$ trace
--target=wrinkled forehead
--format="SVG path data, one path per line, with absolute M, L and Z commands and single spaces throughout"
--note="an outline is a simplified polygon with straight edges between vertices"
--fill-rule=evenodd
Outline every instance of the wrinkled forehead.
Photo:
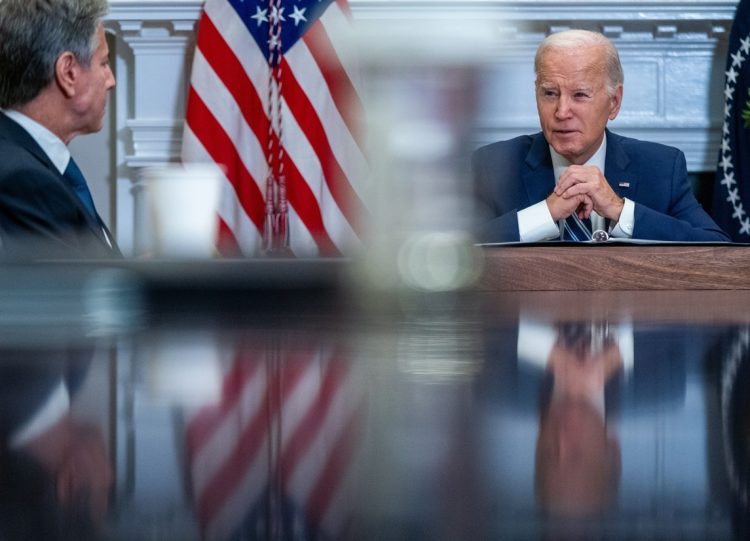
M 539 60 L 537 76 L 536 81 L 537 85 L 559 84 L 597 86 L 604 84 L 606 79 L 606 68 L 604 48 L 588 46 L 576 48 L 550 48 L 544 51 Z

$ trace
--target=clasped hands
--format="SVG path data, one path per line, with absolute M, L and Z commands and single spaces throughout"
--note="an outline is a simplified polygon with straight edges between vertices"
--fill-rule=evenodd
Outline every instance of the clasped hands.
M 613 223 L 618 221 L 624 205 L 624 200 L 614 192 L 599 168 L 595 166 L 570 165 L 560 176 L 554 191 L 547 197 L 546 202 L 553 219 L 557 221 L 566 218 L 575 212 L 581 220 L 588 218 L 593 210 L 601 216 L 610 219 Z

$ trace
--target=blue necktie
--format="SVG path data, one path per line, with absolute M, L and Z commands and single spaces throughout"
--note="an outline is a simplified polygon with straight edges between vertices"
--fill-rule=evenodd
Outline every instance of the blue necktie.
M 582 220 L 575 213 L 572 214 L 562 222 L 563 226 L 562 240 L 571 241 L 587 241 L 592 239 L 591 221 L 587 218 Z
M 93 200 L 82 173 L 75 162 L 71 156 L 71 158 L 63 175 L 69 185 L 73 189 L 92 217 L 96 219 L 98 215 L 95 208 Z

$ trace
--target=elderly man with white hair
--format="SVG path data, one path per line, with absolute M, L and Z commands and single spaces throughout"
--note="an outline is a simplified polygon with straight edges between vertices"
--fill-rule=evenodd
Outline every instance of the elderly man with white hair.
M 570 30 L 547 36 L 539 46 L 535 60 L 537 108 L 542 132 L 488 145 L 477 150 L 472 160 L 477 198 L 485 212 L 478 233 L 478 241 L 486 243 L 521 241 L 526 242 L 557 240 L 582 241 L 612 238 L 669 241 L 728 241 L 728 237 L 701 208 L 688 182 L 685 155 L 676 148 L 620 136 L 606 129 L 608 121 L 616 118 L 622 104 L 624 76 L 618 53 L 613 44 L 602 34 L 583 30 Z

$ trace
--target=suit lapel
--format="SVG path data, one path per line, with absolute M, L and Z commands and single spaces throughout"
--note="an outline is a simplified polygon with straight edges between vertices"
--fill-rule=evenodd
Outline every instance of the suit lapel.
M 607 145 L 604 174 L 608 182 L 614 191 L 621 197 L 627 197 L 631 199 L 636 190 L 638 179 L 628 172 L 627 169 L 630 163 L 630 159 L 621 143 L 621 137 L 607 130 L 606 132 L 607 140 Z
M 533 136 L 531 145 L 525 160 L 522 172 L 522 178 L 528 198 L 529 205 L 530 204 L 546 199 L 554 188 L 554 173 L 549 150 L 549 146 L 541 132 Z

